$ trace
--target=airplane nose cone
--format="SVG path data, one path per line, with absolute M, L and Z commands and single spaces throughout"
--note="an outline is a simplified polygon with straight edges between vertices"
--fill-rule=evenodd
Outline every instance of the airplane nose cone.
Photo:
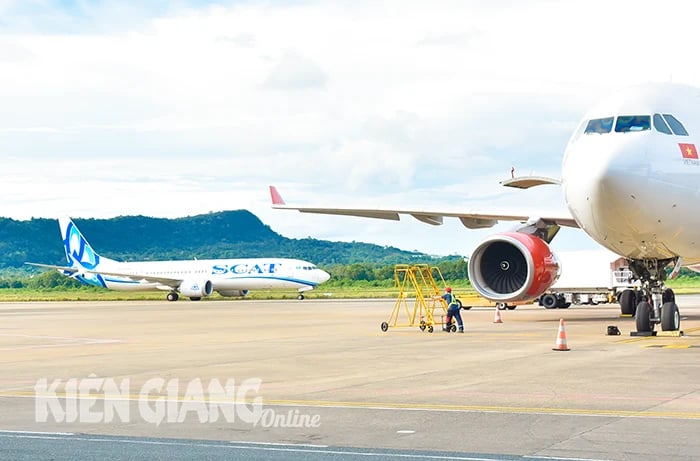
M 633 138 L 618 134 L 611 134 L 583 141 L 571 147 L 562 166 L 562 185 L 567 204 L 572 214 L 584 231 L 604 246 L 619 253 L 623 252 L 624 241 L 628 241 L 641 230 L 635 224 L 645 220 L 639 216 L 645 213 L 646 186 L 649 176 L 645 139 L 640 136 Z M 605 138 L 608 136 L 616 136 L 616 138 Z
M 323 283 L 330 279 L 331 275 L 327 272 L 320 269 L 318 269 L 319 272 L 318 283 Z

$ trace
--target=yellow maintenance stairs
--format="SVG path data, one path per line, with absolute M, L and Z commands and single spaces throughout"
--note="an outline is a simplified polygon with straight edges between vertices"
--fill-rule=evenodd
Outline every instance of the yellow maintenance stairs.
M 409 265 L 401 264 L 395 266 L 394 275 L 395 286 L 399 288 L 399 294 L 387 322 L 382 322 L 381 329 L 386 332 L 391 327 L 419 327 L 421 331 L 433 332 L 436 324 L 443 325 L 443 319 L 447 311 L 447 305 L 441 295 L 445 285 L 445 281 L 438 267 L 432 267 L 426 264 Z M 409 299 L 413 300 L 413 306 L 409 308 Z M 435 315 L 439 315 L 439 322 L 436 321 Z M 438 287 L 438 280 L 443 288 Z M 403 312 L 406 316 L 401 319 Z
M 388 320 L 381 323 L 381 329 L 385 332 L 391 327 L 419 327 L 421 331 L 433 332 L 437 324 L 443 327 L 448 305 L 441 296 L 445 286 L 445 281 L 438 267 L 422 264 L 412 265 L 400 264 L 395 266 L 394 275 L 395 286 L 399 288 L 399 293 Z M 494 304 L 471 290 L 457 296 L 460 307 L 467 310 L 477 306 L 483 307 L 494 306 Z M 507 309 L 513 310 L 517 304 L 523 304 L 523 302 L 509 303 L 496 303 L 494 307 L 500 310 Z M 457 330 L 453 320 L 450 327 L 452 331 Z M 409 308 L 409 300 L 413 300 L 413 306 Z

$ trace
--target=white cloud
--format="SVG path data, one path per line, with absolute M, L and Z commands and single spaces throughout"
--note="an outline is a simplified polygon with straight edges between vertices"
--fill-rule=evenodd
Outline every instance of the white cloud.
M 532 195 L 503 190 L 498 184 L 514 164 L 519 172 L 557 175 L 561 153 L 578 119 L 597 95 L 629 83 L 669 79 L 700 84 L 700 71 L 691 58 L 694 26 L 691 15 L 676 15 L 686 4 L 670 1 L 662 6 L 629 1 L 609 3 L 601 0 L 561 2 L 541 1 L 343 2 L 305 2 L 288 4 L 252 1 L 198 6 L 195 2 L 119 9 L 114 2 L 89 3 L 80 10 L 68 11 L 38 3 L 0 2 L 0 143 L 2 215 L 20 218 L 64 213 L 81 217 L 132 214 L 179 216 L 226 209 L 249 208 L 282 235 L 377 242 L 438 253 L 466 252 L 486 231 L 465 231 L 457 222 L 438 229 L 418 223 L 384 223 L 358 219 L 292 214 L 268 209 L 267 184 L 278 184 L 291 199 L 324 204 L 425 204 L 483 208 L 532 204 Z M 534 203 L 561 203 L 557 190 L 550 188 Z

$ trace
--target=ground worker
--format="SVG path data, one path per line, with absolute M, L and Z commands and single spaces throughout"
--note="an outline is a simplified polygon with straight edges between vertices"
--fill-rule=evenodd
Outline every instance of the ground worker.
M 446 320 L 445 325 L 442 330 L 449 332 L 451 331 L 451 322 L 453 316 L 456 319 L 459 333 L 464 333 L 463 323 L 460 312 L 460 306 L 457 299 L 455 295 L 453 295 L 451 287 L 445 287 L 445 294 L 441 296 L 446 302 L 448 306 Z

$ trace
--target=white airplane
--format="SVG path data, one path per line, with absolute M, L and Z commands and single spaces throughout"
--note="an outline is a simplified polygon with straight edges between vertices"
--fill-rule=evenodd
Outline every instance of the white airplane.
M 302 212 L 344 215 L 399 220 L 399 215 L 407 214 L 427 224 L 440 225 L 444 217 L 458 217 L 467 228 L 489 228 L 499 221 L 517 221 L 521 223 L 513 231 L 492 235 L 479 244 L 472 254 L 468 270 L 471 283 L 482 296 L 495 302 L 525 301 L 537 298 L 556 281 L 560 273 L 560 264 L 548 245 L 561 226 L 579 227 L 602 246 L 625 258 L 641 286 L 639 290 L 626 290 L 619 296 L 622 314 L 635 314 L 637 331 L 642 334 L 651 334 L 658 323 L 663 330 L 680 330 L 680 316 L 673 291 L 664 286 L 667 276 L 675 276 L 682 266 L 691 266 L 700 262 L 700 208 L 695 200 L 700 192 L 700 162 L 697 145 L 700 140 L 700 89 L 674 84 L 648 84 L 627 89 L 600 102 L 584 116 L 568 142 L 563 159 L 560 179 L 537 177 L 517 177 L 501 183 L 507 186 L 525 188 L 546 184 L 560 184 L 570 215 L 560 216 L 447 211 L 420 209 L 396 209 L 287 206 L 274 186 L 269 187 L 274 208 L 298 210 Z
M 34 266 L 55 269 L 86 284 L 122 291 L 147 291 L 158 290 L 167 291 L 167 300 L 176 301 L 181 294 L 195 301 L 210 295 L 215 291 L 226 297 L 244 297 L 251 290 L 298 289 L 298 299 L 304 299 L 303 293 L 328 280 L 331 275 L 308 262 L 295 259 L 271 258 L 159 261 L 120 262 L 100 256 L 89 244 L 75 225 L 69 218 L 58 219 L 69 266 L 59 266 L 35 263 L 26 263 Z

